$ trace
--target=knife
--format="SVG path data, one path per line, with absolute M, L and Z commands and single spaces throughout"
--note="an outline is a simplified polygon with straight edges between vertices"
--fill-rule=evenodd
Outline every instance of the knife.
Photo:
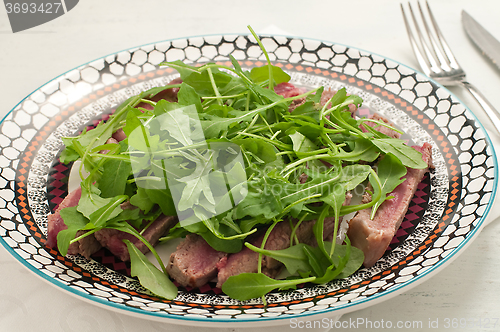
M 474 43 L 482 52 L 489 59 L 500 69 L 500 42 L 492 35 L 485 29 L 473 18 L 466 12 L 462 9 L 462 23 L 466 32 L 469 37 Z

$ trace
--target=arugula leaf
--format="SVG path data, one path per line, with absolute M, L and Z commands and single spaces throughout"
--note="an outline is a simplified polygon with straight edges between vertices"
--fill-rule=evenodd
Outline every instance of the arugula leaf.
M 176 69 L 180 75 L 182 80 L 185 81 L 185 80 L 190 74 L 195 73 L 199 73 L 199 68 L 188 64 L 183 63 L 181 60 L 174 60 L 176 61 L 168 62 L 163 62 L 158 65 L 161 66 L 167 66 Z
M 313 282 L 317 277 L 313 277 L 287 280 L 277 280 L 269 277 L 262 273 L 243 273 L 238 275 L 229 277 L 222 286 L 222 291 L 232 298 L 242 301 L 260 297 L 277 288 L 282 289 L 288 288 L 292 286 L 307 282 Z
M 179 108 L 165 113 L 158 118 L 160 122 L 160 129 L 168 131 L 171 137 L 172 137 L 184 146 L 188 146 L 193 144 L 191 127 L 189 115 L 184 112 L 188 109 Z M 165 104 L 161 101 L 155 106 L 161 108 Z
M 124 239 L 123 241 L 127 246 L 131 262 L 131 276 L 136 276 L 144 287 L 156 295 L 163 298 L 171 300 L 177 296 L 178 289 L 177 288 L 168 277 L 168 276 L 157 268 L 147 259 L 145 255 L 141 252 L 128 240 Z
M 284 264 L 288 272 L 293 275 L 299 271 L 307 272 L 311 270 L 311 266 L 309 260 L 304 251 L 304 247 L 308 246 L 307 244 L 301 243 L 291 246 L 285 249 L 279 250 L 270 250 L 259 248 L 247 242 L 246 241 L 245 246 L 254 251 L 277 260 Z
M 143 115 L 143 113 L 139 110 L 135 108 L 133 108 L 128 111 L 126 118 L 125 127 L 124 125 L 123 130 L 127 137 L 129 137 L 134 130 L 142 124 L 139 118 L 139 117 Z
M 246 151 L 250 152 L 266 163 L 270 163 L 276 160 L 276 150 L 274 146 L 270 143 L 264 140 L 251 137 L 248 137 L 244 139 L 234 139 L 230 142 L 237 144 Z
M 124 194 L 125 192 L 126 183 L 127 179 L 131 173 L 132 169 L 130 162 L 120 159 L 111 159 L 104 163 L 103 168 L 102 174 L 99 180 L 98 185 L 101 192 L 101 197 L 108 198 Z
M 109 203 L 113 201 L 113 198 L 102 198 L 100 195 L 100 190 L 96 186 L 92 185 L 88 185 L 88 187 L 82 184 L 82 192 L 81 197 L 79 203 L 77 207 L 78 212 L 82 213 L 86 217 L 90 219 L 90 215 L 101 208 L 105 206 Z
M 378 164 L 377 169 L 378 169 L 377 174 L 379 178 L 382 185 L 381 190 L 381 199 L 376 202 L 372 208 L 371 219 L 373 219 L 379 206 L 386 200 L 390 198 L 386 196 L 389 194 L 399 185 L 405 181 L 404 177 L 407 173 L 407 168 L 402 164 L 400 160 L 390 153 L 387 153 Z
M 347 152 L 341 148 L 339 153 L 335 155 L 335 157 L 345 161 L 356 162 L 361 160 L 369 162 L 373 162 L 379 157 L 380 153 L 377 147 L 370 141 L 364 138 L 357 138 L 354 142 L 354 148 L 351 152 Z
M 345 245 L 341 245 L 335 244 L 335 252 L 339 255 L 333 257 L 334 263 L 336 266 L 340 265 L 340 259 L 337 257 L 345 257 L 350 249 L 349 258 L 341 273 L 337 275 L 336 279 L 342 279 L 347 277 L 351 275 L 359 269 L 362 265 L 364 261 L 364 255 L 363 251 L 357 248 L 350 245 L 350 243 Z
M 269 71 L 268 66 L 263 66 L 261 67 L 256 67 L 252 68 L 250 74 L 250 78 L 253 82 L 258 83 L 263 83 L 269 80 Z M 288 82 L 290 80 L 290 76 L 286 73 L 279 67 L 275 66 L 271 66 L 272 70 L 272 75 L 276 86 L 277 85 L 284 82 Z
M 64 223 L 68 228 L 60 231 L 57 235 L 57 243 L 58 249 L 62 256 L 66 255 L 71 241 L 75 238 L 77 232 L 85 227 L 88 223 L 88 219 L 80 213 L 78 212 L 76 207 L 68 207 L 60 210 L 60 215 L 63 219 Z
M 193 72 L 185 77 L 183 78 L 183 82 L 189 85 L 196 90 L 196 91 L 201 97 L 212 96 L 214 93 L 213 87 L 208 73 L 206 70 L 202 72 Z M 217 88 L 222 89 L 232 80 L 232 76 L 217 69 L 213 67 L 212 72 Z
M 161 189 L 145 188 L 146 193 L 152 202 L 159 205 L 163 213 L 167 216 L 175 216 L 176 212 L 175 205 L 173 201 L 169 189 Z
M 109 199 L 109 202 L 93 212 L 89 216 L 89 221 L 96 227 L 103 227 L 107 221 L 117 216 L 123 212 L 120 205 L 123 202 L 129 197 L 125 195 L 121 195 Z
M 201 103 L 201 100 L 199 95 L 194 88 L 189 85 L 185 83 L 182 83 L 179 90 L 177 95 L 178 99 L 178 103 L 179 105 L 190 106 L 195 106 L 197 112 L 202 112 L 203 110 Z
M 424 169 L 428 167 L 427 163 L 423 161 L 422 157 L 422 153 L 407 145 L 406 145 L 404 140 L 398 139 L 373 139 L 372 141 L 374 145 L 378 147 L 380 150 L 386 154 L 390 153 L 400 160 L 404 166 L 416 169 Z
M 137 193 L 130 198 L 130 203 L 146 213 L 147 213 L 152 209 L 155 204 L 150 198 L 147 193 L 145 189 L 141 187 L 137 187 Z
M 211 231 L 206 231 L 208 232 L 199 233 L 210 246 L 216 250 L 228 253 L 236 253 L 242 250 L 243 243 L 243 239 L 233 239 L 229 240 L 220 238 L 214 235 Z

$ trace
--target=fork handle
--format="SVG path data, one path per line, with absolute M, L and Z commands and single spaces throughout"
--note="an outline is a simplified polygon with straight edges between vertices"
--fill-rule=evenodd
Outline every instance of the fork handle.
M 500 135 L 500 114 L 490 102 L 486 98 L 475 86 L 470 83 L 466 81 L 461 81 L 464 86 L 471 94 L 477 101 L 484 110 L 490 119 L 497 130 Z

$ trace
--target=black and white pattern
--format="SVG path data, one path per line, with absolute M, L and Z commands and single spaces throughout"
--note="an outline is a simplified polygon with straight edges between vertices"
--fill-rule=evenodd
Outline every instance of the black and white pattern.
M 200 37 L 168 41 L 144 46 L 105 57 L 71 71 L 44 85 L 16 106 L 0 126 L 0 217 L 0 242 L 28 268 L 65 290 L 104 305 L 145 316 L 153 315 L 157 319 L 194 320 L 212 322 L 242 321 L 259 322 L 300 315 L 322 314 L 335 311 L 339 314 L 355 310 L 360 304 L 410 288 L 413 280 L 428 276 L 459 251 L 477 232 L 492 204 L 496 188 L 497 168 L 492 147 L 485 131 L 471 113 L 443 87 L 402 65 L 378 56 L 342 45 L 284 37 L 262 37 L 263 42 L 271 58 L 291 74 L 292 83 L 310 88 L 322 85 L 334 89 L 347 87 L 347 92 L 360 95 L 364 100 L 364 106 L 387 117 L 406 133 L 406 138 L 420 145 L 426 142 L 432 144 L 435 169 L 431 174 L 428 207 L 416 228 L 405 240 L 370 269 L 362 269 L 347 279 L 323 285 L 307 285 L 296 290 L 268 294 L 266 298 L 269 305 L 264 308 L 260 299 L 241 302 L 210 293 L 181 291 L 175 301 L 160 301 L 150 297 L 137 281 L 114 271 L 93 260 L 87 260 L 79 256 L 57 257 L 41 244 L 47 229 L 49 175 L 58 154 L 63 147 L 61 137 L 74 135 L 92 120 L 99 119 L 127 98 L 149 88 L 166 84 L 176 76 L 174 72 L 159 71 L 157 65 L 163 61 L 181 60 L 189 62 L 227 61 L 230 53 L 246 67 L 265 61 L 264 55 L 252 37 L 235 35 Z M 24 216 L 29 216 L 35 225 L 28 227 Z

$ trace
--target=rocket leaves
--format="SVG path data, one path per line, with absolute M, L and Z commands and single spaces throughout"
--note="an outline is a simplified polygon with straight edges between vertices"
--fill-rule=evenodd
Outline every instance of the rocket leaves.
M 145 242 L 139 230 L 159 215 L 177 216 L 179 223 L 168 238 L 194 233 L 203 237 L 212 248 L 230 253 L 239 252 L 249 235 L 264 231 L 281 220 L 297 219 L 316 220 L 313 230 L 318 247 L 299 243 L 280 251 L 271 251 L 246 244 L 252 250 L 282 262 L 290 273 L 302 276 L 287 280 L 274 280 L 261 273 L 232 276 L 223 286 L 223 291 L 231 297 L 242 300 L 261 296 L 274 289 L 289 289 L 303 282 L 323 283 L 349 275 L 358 269 L 363 259 L 362 252 L 350 246 L 349 239 L 341 246 L 324 240 L 323 227 L 325 220 L 335 219 L 335 237 L 340 216 L 366 208 L 372 208 L 373 215 L 403 179 L 407 168 L 426 168 L 420 152 L 406 145 L 404 141 L 377 134 L 376 129 L 360 130 L 364 120 L 356 120 L 349 110 L 349 104 L 360 105 L 363 99 L 340 88 L 327 103 L 321 103 L 323 86 L 285 99 L 274 91 L 274 87 L 289 80 L 291 76 L 270 62 L 267 52 L 263 49 L 268 64 L 249 70 L 230 55 L 232 67 L 214 63 L 206 63 L 198 67 L 177 61 L 160 64 L 177 70 L 181 77 L 176 102 L 153 99 L 166 87 L 156 87 L 129 98 L 117 108 L 109 120 L 75 137 L 62 138 L 66 148 L 61 155 L 61 162 L 81 161 L 82 195 L 77 207 L 63 209 L 60 213 L 68 228 L 58 234 L 59 251 L 66 253 L 71 243 L 106 227 L 131 234 Z M 155 295 L 170 299 L 175 297 L 177 291 L 163 271 L 158 270 L 130 242 L 126 242 L 132 261 L 132 274 Z M 344 206 L 347 193 L 360 185 L 364 186 L 369 182 L 373 189 L 372 202 L 355 205 Z M 107 140 L 113 135 L 122 132 L 126 138 L 117 144 Z M 151 246 L 154 255 L 164 270 L 162 261 Z M 369 164 L 379 160 L 377 172 Z M 74 238 L 79 230 L 88 231 L 78 236 Z
M 177 295 L 177 288 L 165 273 L 161 271 L 148 260 L 145 255 L 141 252 L 128 240 L 123 240 L 127 247 L 130 255 L 131 265 L 131 276 L 137 276 L 141 284 L 155 295 L 168 299 L 174 299 Z

